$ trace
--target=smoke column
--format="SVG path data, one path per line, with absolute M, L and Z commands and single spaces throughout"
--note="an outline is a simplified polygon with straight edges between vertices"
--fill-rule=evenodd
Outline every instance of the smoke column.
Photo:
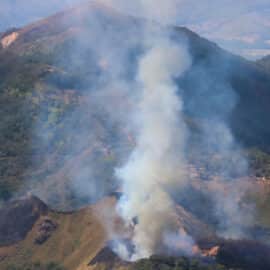
M 174 219 L 174 205 L 170 196 L 170 190 L 185 183 L 183 147 L 185 142 L 186 128 L 181 116 L 182 106 L 182 98 L 177 94 L 178 90 L 173 79 L 180 76 L 191 66 L 191 60 L 186 48 L 178 45 L 165 38 L 156 43 L 143 57 L 139 62 L 138 81 L 141 90 L 139 103 L 135 117 L 135 122 L 138 127 L 137 145 L 126 164 L 116 171 L 118 178 L 122 180 L 123 188 L 123 196 L 118 206 L 121 215 L 127 223 L 134 226 L 133 242 L 135 249 L 132 260 L 150 256 L 161 246 L 165 244 L 164 238 L 167 233 L 173 233 L 177 231 L 177 225 Z
M 92 53 L 102 66 L 102 75 L 92 75 L 88 82 L 92 91 L 83 97 L 90 109 L 85 122 L 91 123 L 87 128 L 84 124 L 81 132 L 77 132 L 71 125 L 65 133 L 76 134 L 77 141 L 83 142 L 84 148 L 92 149 L 92 141 L 97 142 L 100 149 L 100 137 L 104 137 L 109 142 L 112 138 L 106 138 L 107 128 L 103 127 L 98 131 L 92 123 L 95 115 L 113 120 L 111 126 L 115 123 L 126 123 L 126 116 L 136 135 L 136 146 L 125 164 L 116 170 L 116 176 L 120 181 L 123 195 L 118 204 L 118 211 L 128 225 L 134 227 L 134 233 L 132 238 L 135 250 L 131 259 L 124 246 L 118 247 L 119 253 L 126 253 L 122 257 L 134 260 L 159 252 L 162 247 L 166 250 L 189 250 L 193 243 L 192 238 L 179 230 L 171 192 L 179 190 L 186 184 L 186 159 L 184 155 L 188 133 L 183 118 L 184 105 L 186 110 L 190 103 L 196 104 L 189 110 L 200 117 L 200 113 L 208 119 L 212 114 L 215 121 L 206 121 L 202 128 L 204 132 L 201 148 L 205 145 L 223 158 L 233 156 L 235 144 L 227 124 L 229 114 L 233 108 L 234 92 L 222 81 L 218 91 L 213 87 L 212 66 L 193 67 L 193 77 L 188 77 L 192 84 L 182 95 L 174 81 L 180 77 L 191 67 L 191 60 L 185 44 L 171 40 L 167 34 L 171 29 L 148 25 L 152 19 L 165 26 L 169 19 L 173 19 L 177 10 L 175 0 L 167 0 L 160 3 L 158 10 L 156 0 L 134 1 L 108 0 L 112 6 L 123 7 L 133 11 L 148 20 L 142 27 L 127 23 L 126 19 L 117 21 L 114 27 L 113 22 L 117 17 L 116 13 L 106 13 L 93 11 L 88 21 L 91 26 L 74 46 L 72 58 L 77 59 L 88 54 L 89 46 Z M 222 189 L 227 180 L 219 181 L 221 191 L 209 191 L 209 197 L 214 197 L 216 215 L 220 223 L 219 234 L 229 237 L 238 237 L 242 232 L 241 226 L 244 220 L 239 204 L 240 189 L 232 188 L 226 198 Z M 98 163 L 95 155 L 87 165 L 80 164 L 69 173 L 75 180 L 72 187 L 78 196 L 95 198 L 107 193 L 107 188 L 104 180 L 105 165 Z M 111 106 L 111 97 L 119 93 L 127 99 L 132 100 L 132 104 L 121 107 Z M 136 80 L 134 85 L 133 68 L 138 63 L 129 54 L 134 48 L 145 51 L 139 62 Z M 78 121 L 82 119 L 82 115 L 86 118 L 85 110 L 80 111 L 71 116 Z M 189 92 L 190 98 L 183 105 L 184 95 Z M 135 114 L 133 106 L 134 97 L 139 96 L 139 101 L 135 103 Z M 73 149 L 82 149 L 82 145 L 74 145 Z M 223 169 L 222 173 L 230 174 L 230 170 Z M 213 107 L 218 109 L 209 112 L 206 110 Z M 237 166 L 246 169 L 238 161 Z M 198 106 L 206 102 L 208 106 Z M 116 15 L 107 21 L 112 14 Z M 96 61 L 90 58 L 89 62 Z

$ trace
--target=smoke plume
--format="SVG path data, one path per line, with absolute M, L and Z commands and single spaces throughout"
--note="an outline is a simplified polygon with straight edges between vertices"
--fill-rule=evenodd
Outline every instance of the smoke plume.
M 119 191 L 123 194 L 118 202 L 117 209 L 127 226 L 132 228 L 132 243 L 134 247 L 132 254 L 127 250 L 123 239 L 115 242 L 113 248 L 125 259 L 134 260 L 162 252 L 191 254 L 194 239 L 185 232 L 180 230 L 175 209 L 176 200 L 182 204 L 184 200 L 182 196 L 189 184 L 188 167 L 193 161 L 186 156 L 192 146 L 199 152 L 192 157 L 196 159 L 203 158 L 202 164 L 193 163 L 196 170 L 205 169 L 210 174 L 204 184 L 201 177 L 196 184 L 203 188 L 196 193 L 203 193 L 212 204 L 212 208 L 206 210 L 216 218 L 217 232 L 226 237 L 242 237 L 242 226 L 247 220 L 241 206 L 243 192 L 241 185 L 229 184 L 232 179 L 244 175 L 247 167 L 240 148 L 234 139 L 228 123 L 230 115 L 236 104 L 236 94 L 228 81 L 230 69 L 227 60 L 216 53 L 217 47 L 213 48 L 213 55 L 205 56 L 208 52 L 199 48 L 206 41 L 197 42 L 198 37 L 188 32 L 165 26 L 170 20 L 174 21 L 176 13 L 175 1 L 162 1 L 157 10 L 157 1 L 129 1 L 107 0 L 111 5 L 132 14 L 138 14 L 146 20 L 136 19 L 100 4 L 93 4 L 70 11 L 77 19 L 70 20 L 69 16 L 64 17 L 60 25 L 67 25 L 71 35 L 75 30 L 75 36 L 59 51 L 52 64 L 62 71 L 54 78 L 53 74 L 46 78 L 50 92 L 60 88 L 57 99 L 53 96 L 39 105 L 41 116 L 34 133 L 37 138 L 38 151 L 47 156 L 45 168 L 41 167 L 40 184 L 36 184 L 38 177 L 33 177 L 35 194 L 47 201 L 62 205 L 59 194 L 63 196 L 64 204 L 74 201 L 72 207 L 95 202 L 112 192 Z M 191 192 L 186 194 L 188 198 L 184 207 L 201 220 L 205 213 L 204 204 L 195 205 L 196 195 Z M 187 122 L 188 116 L 199 126 L 200 134 L 192 134 L 191 126 Z M 184 34 L 191 35 L 190 41 L 196 46 L 183 41 Z M 67 188 L 67 195 L 62 195 Z
M 134 119 L 138 127 L 137 144 L 128 161 L 123 167 L 117 170 L 118 177 L 122 180 L 123 190 L 123 196 L 118 206 L 122 217 L 131 225 L 136 218 L 134 226 L 134 237 L 135 253 L 132 259 L 136 259 L 151 256 L 162 243 L 166 232 L 177 232 L 177 225 L 174 220 L 174 204 L 170 196 L 170 191 L 182 184 L 186 181 L 184 170 L 185 159 L 183 155 L 186 133 L 186 128 L 182 116 L 182 98 L 177 94 L 178 90 L 174 80 L 188 70 L 191 64 L 191 60 L 187 50 L 184 46 L 171 42 L 168 38 L 155 43 L 142 58 L 139 63 L 138 78 L 139 87 L 141 87 L 139 104 Z

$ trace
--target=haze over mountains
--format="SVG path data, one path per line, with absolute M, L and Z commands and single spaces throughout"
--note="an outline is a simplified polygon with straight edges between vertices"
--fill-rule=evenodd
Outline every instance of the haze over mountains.
M 90 135 L 99 143 L 94 148 L 109 155 L 111 147 L 115 148 L 116 153 L 120 142 L 130 148 L 129 143 L 123 143 L 130 139 L 124 130 L 119 131 L 116 125 L 111 126 L 110 121 L 114 114 L 110 110 L 109 106 L 94 95 L 91 99 L 83 97 L 96 81 L 98 73 L 116 72 L 122 76 L 127 70 L 132 73 L 135 65 L 127 63 L 124 70 L 121 61 L 127 57 L 119 52 L 116 60 L 112 54 L 118 47 L 122 35 L 126 35 L 131 42 L 138 33 L 136 28 L 141 26 L 139 22 L 130 17 L 123 16 L 106 8 L 102 9 L 102 15 L 122 30 L 120 38 L 115 40 L 111 47 L 107 48 L 106 42 L 111 45 L 110 36 L 116 30 L 112 29 L 105 30 L 109 35 L 104 37 L 97 33 L 93 36 L 91 25 L 94 12 L 99 12 L 99 7 L 91 4 L 82 8 L 68 11 L 30 25 L 3 36 L 2 41 L 11 37 L 12 43 L 5 49 L 1 49 L 1 70 L 3 78 L 1 82 L 3 101 L 1 108 L 2 112 L 2 151 L 4 159 L 10 161 L 2 167 L 6 177 L 15 178 L 15 182 L 19 182 L 21 177 L 14 177 L 23 174 L 26 167 L 22 165 L 30 158 L 29 153 L 34 150 L 41 159 L 36 159 L 37 164 L 41 165 L 45 158 L 50 158 L 49 167 L 58 164 L 57 160 L 63 162 L 62 154 L 68 157 L 73 151 L 78 152 L 77 146 L 73 149 L 68 149 L 71 141 L 77 141 L 78 147 L 86 152 L 93 148 L 94 143 L 84 137 Z M 184 88 L 190 90 L 184 92 L 186 120 L 196 133 L 202 123 L 200 119 L 211 118 L 218 114 L 228 121 L 235 137 L 246 147 L 256 147 L 268 153 L 269 149 L 270 128 L 268 124 L 269 106 L 269 76 L 261 67 L 225 52 L 212 43 L 199 37 L 194 33 L 184 28 L 175 28 L 174 33 L 181 39 L 187 39 L 193 58 L 193 67 L 184 79 L 179 82 Z M 126 96 L 125 91 L 119 93 L 116 85 L 116 93 L 112 93 L 116 104 L 120 104 L 123 111 L 128 104 L 127 100 L 121 101 L 122 96 Z M 100 49 L 96 47 L 96 38 L 105 46 L 105 55 L 93 55 Z M 34 137 L 36 141 L 32 137 L 33 124 L 38 125 L 38 130 L 42 130 L 42 134 L 38 132 Z M 78 133 L 72 127 L 80 123 L 83 133 Z M 87 111 L 80 105 L 83 101 L 89 103 Z M 99 134 L 90 131 L 92 125 L 98 130 Z M 44 167 L 39 173 L 52 170 Z M 87 119 L 91 116 L 96 121 L 91 122 Z M 12 117 L 5 117 L 13 110 Z M 17 128 L 7 129 L 14 124 Z M 95 170 L 90 173 L 95 174 Z
M 270 12 L 270 6 L 269 1 L 265 0 L 249 1 L 241 0 L 236 2 L 231 0 L 211 1 L 205 0 L 201 1 L 191 0 L 176 0 L 177 8 L 177 19 L 169 22 L 175 25 L 186 26 L 192 30 L 216 42 L 226 49 L 251 59 L 258 59 L 270 53 L 269 32 L 270 20 L 269 22 Z M 50 0 L 43 2 L 37 1 L 15 0 L 17 1 L 2 0 L 0 6 L 0 14 L 1 18 L 0 27 L 0 32 L 11 27 L 22 26 L 33 21 L 49 15 L 64 8 L 85 1 L 77 0 L 67 0 L 63 1 L 57 0 Z M 135 14 L 139 11 L 134 2 L 118 0 L 103 0 L 102 2 L 108 3 Z
M 216 263 L 221 263 L 230 268 L 254 269 L 268 269 L 270 217 L 269 212 L 270 142 L 269 109 L 270 97 L 270 77 L 266 60 L 255 63 L 231 54 L 186 28 L 159 24 L 129 15 L 97 2 L 90 2 L 17 29 L 12 29 L 1 34 L 0 61 L 0 198 L 2 206 L 0 215 L 6 217 L 0 223 L 0 266 L 8 268 L 13 262 L 15 267 L 29 263 L 47 263 L 50 258 L 70 269 L 173 269 L 182 266 L 186 269 L 218 269 Z M 122 260 L 133 260 L 158 254 L 163 256 L 133 264 Z M 195 265 L 187 259 L 178 258 L 179 254 L 195 256 L 200 261 Z M 256 250 L 260 253 L 255 258 L 248 256 Z M 152 2 L 143 9 L 147 15 Z M 44 203 L 29 193 L 40 197 Z M 238 239 L 231 242 L 225 238 Z M 23 196 L 19 201 L 11 200 Z M 167 255 L 177 255 L 168 259 Z

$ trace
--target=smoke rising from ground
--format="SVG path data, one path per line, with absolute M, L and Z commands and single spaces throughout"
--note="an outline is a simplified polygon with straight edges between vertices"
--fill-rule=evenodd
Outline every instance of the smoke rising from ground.
M 67 200 L 78 198 L 80 207 L 83 203 L 91 203 L 116 190 L 123 192 L 117 208 L 121 216 L 134 231 L 132 239 L 135 250 L 131 256 L 119 240 L 115 248 L 124 258 L 133 260 L 164 251 L 191 254 L 193 238 L 180 230 L 175 211 L 175 198 L 180 197 L 189 183 L 187 166 L 190 161 L 186 155 L 189 150 L 188 140 L 191 132 L 186 117 L 191 115 L 195 119 L 199 119 L 200 137 L 197 149 L 204 160 L 209 174 L 216 176 L 218 180 L 207 177 L 207 187 L 204 191 L 213 202 L 211 213 L 217 220 L 217 233 L 227 237 L 243 237 L 242 225 L 247 221 L 240 205 L 243 193 L 237 185 L 227 185 L 228 181 L 245 173 L 246 163 L 229 127 L 228 120 L 237 98 L 225 75 L 216 74 L 215 62 L 208 62 L 201 65 L 192 61 L 188 42 L 184 42 L 184 35 L 166 27 L 154 25 L 145 21 L 140 22 L 98 5 L 93 5 L 91 12 L 80 9 L 78 13 L 82 17 L 74 21 L 88 26 L 77 25 L 78 29 L 83 29 L 63 56 L 55 59 L 55 64 L 67 73 L 72 73 L 72 86 L 63 86 L 63 92 L 69 87 L 74 88 L 73 92 L 79 92 L 78 108 L 68 109 L 60 124 L 54 117 L 66 109 L 54 99 L 44 105 L 46 112 L 36 133 L 44 144 L 44 152 L 57 150 L 61 157 L 52 169 L 53 176 L 49 179 L 45 178 L 36 191 L 45 201 L 49 198 L 57 199 L 57 194 L 63 190 L 63 182 L 67 181 L 71 191 Z M 157 13 L 155 1 L 135 1 L 124 3 L 135 5 L 139 14 L 145 17 L 166 24 L 168 18 L 173 19 L 175 14 L 174 1 L 163 1 Z M 187 209 L 192 209 L 194 193 L 190 192 Z M 205 213 L 204 205 L 199 203 L 199 218 Z M 225 73 L 230 69 L 225 65 L 217 67 Z M 212 156 L 217 167 L 212 170 Z M 127 148 L 122 142 L 128 138 Z M 58 145 L 53 143 L 62 138 Z M 63 170 L 56 170 L 64 164 Z M 47 123 L 42 122 L 48 117 Z M 49 185 L 50 189 L 43 188 Z
M 185 160 L 183 156 L 186 133 L 186 128 L 182 116 L 182 100 L 177 94 L 178 89 L 173 80 L 188 70 L 191 64 L 191 60 L 186 48 L 181 45 L 175 44 L 168 39 L 162 39 L 142 57 L 139 64 L 138 79 L 140 87 L 140 101 L 134 117 L 138 127 L 137 144 L 128 161 L 123 167 L 117 170 L 117 176 L 122 180 L 123 196 L 118 206 L 122 217 L 131 224 L 135 218 L 138 222 L 134 226 L 134 235 L 133 240 L 135 247 L 135 253 L 132 259 L 137 259 L 150 256 L 156 252 L 158 247 L 162 246 L 165 233 L 175 232 L 179 229 L 174 219 L 174 205 L 169 192 L 186 181 L 184 166 Z

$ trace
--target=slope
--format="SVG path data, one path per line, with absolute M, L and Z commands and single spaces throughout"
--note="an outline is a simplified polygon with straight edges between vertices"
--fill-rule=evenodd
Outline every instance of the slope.
M 146 21 L 121 14 L 111 8 L 92 2 L 57 14 L 19 29 L 12 29 L 2 35 L 0 54 L 0 123 L 0 194 L 2 199 L 8 199 L 17 189 L 23 193 L 31 187 L 41 198 L 62 209 L 73 208 L 100 198 L 116 189 L 113 179 L 113 170 L 133 147 L 132 135 L 120 121 L 110 121 L 118 111 L 110 108 L 127 110 L 129 106 L 128 97 L 118 92 L 109 96 L 110 101 L 101 103 L 96 97 L 104 86 L 104 78 L 111 76 L 112 71 L 119 72 L 121 76 L 127 78 L 134 75 L 137 57 L 141 54 L 141 49 L 136 42 L 140 37 L 140 33 Z M 214 118 L 218 112 L 228 120 L 234 135 L 240 143 L 248 149 L 255 148 L 267 153 L 270 151 L 270 129 L 268 122 L 270 95 L 270 76 L 255 64 L 221 49 L 215 44 L 182 27 L 166 27 L 167 31 L 175 39 L 187 42 L 193 59 L 193 66 L 185 78 L 179 80 L 179 85 L 185 89 L 184 98 L 186 121 L 192 133 L 196 135 L 204 119 Z M 92 198 L 73 182 L 77 171 L 87 172 L 89 164 L 94 164 L 97 169 L 91 172 L 93 179 L 100 179 L 98 184 L 103 190 Z M 112 58 L 110 50 L 116 50 L 119 59 Z M 83 173 L 79 180 L 84 183 L 86 177 Z M 104 47 L 105 55 L 100 55 L 100 47 Z M 131 43 L 127 51 L 125 42 Z M 127 64 L 119 68 L 118 62 Z M 41 189 L 46 182 L 47 189 Z M 200 155 L 196 153 L 191 159 Z M 131 59 L 126 63 L 123 59 Z

